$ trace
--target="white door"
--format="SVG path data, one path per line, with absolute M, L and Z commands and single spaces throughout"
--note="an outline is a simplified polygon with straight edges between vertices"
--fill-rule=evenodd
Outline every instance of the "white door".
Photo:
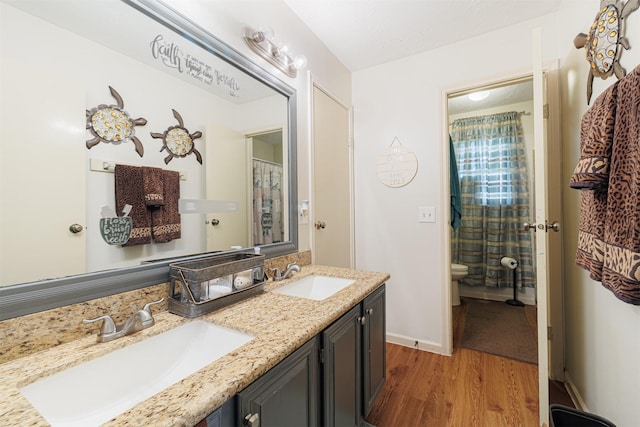
M 86 221 L 86 172 L 88 168 L 85 156 L 85 92 L 81 82 L 17 60 L 5 57 L 2 62 L 1 78 L 2 108 L 0 115 L 0 201 L 2 205 L 0 256 L 0 285 L 5 285 L 85 273 Z M 73 233 L 69 228 L 75 223 L 84 228 Z M 15 180 L 25 175 L 24 169 L 30 169 L 30 178 Z M 33 121 L 39 122 L 40 126 L 32 126 Z
M 352 268 L 353 264 L 352 188 L 351 169 L 352 148 L 350 144 L 350 110 L 314 84 L 313 92 L 313 197 L 311 206 L 313 234 L 313 256 L 315 264 Z
M 549 425 L 549 377 L 561 379 L 563 367 L 562 278 L 562 243 L 559 228 L 562 183 L 561 174 L 561 149 L 558 128 L 558 101 L 557 64 L 543 70 L 540 28 L 533 32 L 534 123 L 535 145 L 535 228 L 537 283 L 537 299 L 539 402 L 540 426 Z
M 206 198 L 210 201 L 228 201 L 237 202 L 238 210 L 234 212 L 215 212 L 206 214 L 207 251 L 228 250 L 233 246 L 247 247 L 251 246 L 248 236 L 247 227 L 249 212 L 246 195 L 250 189 L 249 175 L 246 167 L 248 154 L 247 143 L 243 134 L 231 129 L 218 125 L 211 124 L 207 127 L 206 140 Z

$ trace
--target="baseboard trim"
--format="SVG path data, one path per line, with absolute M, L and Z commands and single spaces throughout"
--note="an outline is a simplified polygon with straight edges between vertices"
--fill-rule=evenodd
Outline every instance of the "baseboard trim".
M 499 301 L 505 301 L 513 298 L 513 288 L 494 288 L 483 286 L 472 286 L 461 284 L 459 284 L 459 295 L 463 297 Z M 528 305 L 536 305 L 536 301 L 535 288 L 524 288 L 524 290 L 518 290 L 517 294 L 517 299 Z
M 444 352 L 442 345 L 436 343 L 395 334 L 387 333 L 386 338 L 387 342 L 394 344 L 400 345 L 406 347 L 413 348 L 424 351 L 445 355 L 451 355 Z
M 572 379 L 569 373 L 565 371 L 565 386 L 570 397 L 577 409 L 582 410 L 580 411 L 590 412 L 587 407 L 585 402 Z

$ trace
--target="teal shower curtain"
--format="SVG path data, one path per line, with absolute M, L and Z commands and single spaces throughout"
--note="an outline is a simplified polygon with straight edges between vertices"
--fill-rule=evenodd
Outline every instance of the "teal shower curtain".
M 519 264 L 517 271 L 517 287 L 536 287 L 531 232 L 523 230 L 523 223 L 530 221 L 529 178 L 523 132 L 520 113 L 510 112 L 462 119 L 453 122 L 451 133 L 457 162 L 460 182 L 462 211 L 462 226 L 452 233 L 452 262 L 467 265 L 470 273 L 460 282 L 472 286 L 509 287 L 513 282 L 513 273 L 499 263 L 503 256 L 515 258 Z

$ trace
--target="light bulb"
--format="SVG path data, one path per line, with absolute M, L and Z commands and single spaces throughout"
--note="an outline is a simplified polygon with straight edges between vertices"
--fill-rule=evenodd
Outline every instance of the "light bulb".
M 272 27 L 268 26 L 261 26 L 258 28 L 258 32 L 261 32 L 266 40 L 272 40 L 275 35 L 275 33 Z
M 288 46 L 283 42 L 279 42 L 275 43 L 275 48 L 273 52 L 274 55 L 280 57 L 278 56 L 283 56 L 287 55 L 288 51 Z
M 302 54 L 297 54 L 299 55 L 296 55 L 293 61 L 293 66 L 298 70 L 300 70 L 306 67 L 308 61 L 307 60 L 306 56 Z
M 490 93 L 489 92 L 489 91 L 484 90 L 486 91 L 481 91 L 470 93 L 468 96 L 470 100 L 475 101 L 480 101 L 488 97 Z

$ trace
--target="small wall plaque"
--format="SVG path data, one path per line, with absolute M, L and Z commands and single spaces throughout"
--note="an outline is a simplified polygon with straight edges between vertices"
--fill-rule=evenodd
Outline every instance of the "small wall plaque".
M 377 160 L 377 175 L 381 182 L 387 186 L 395 188 L 404 186 L 413 180 L 417 172 L 418 164 L 417 159 L 414 153 L 407 150 L 400 142 L 396 136 L 390 146 L 386 151 L 378 155 Z
M 132 218 L 128 216 L 119 217 L 100 218 L 100 232 L 105 242 L 111 245 L 124 245 L 128 240 L 132 231 Z

